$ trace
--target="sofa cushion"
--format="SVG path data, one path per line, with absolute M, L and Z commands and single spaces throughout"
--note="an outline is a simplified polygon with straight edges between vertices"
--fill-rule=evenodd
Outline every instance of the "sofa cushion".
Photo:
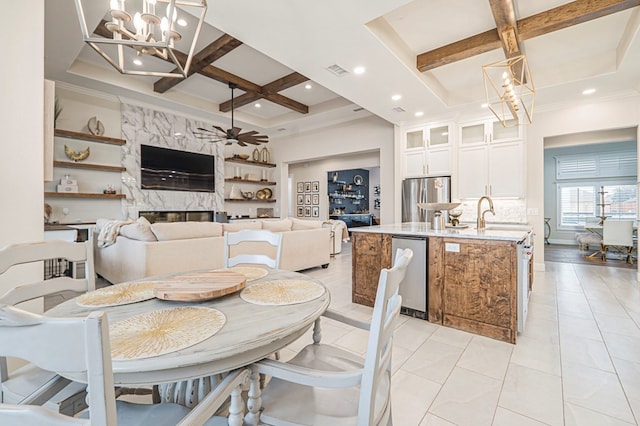
M 292 230 L 292 222 L 290 218 L 286 218 L 281 220 L 262 220 L 262 229 L 269 230 L 275 232 L 283 232 Z
M 197 238 L 216 237 L 222 236 L 222 224 L 215 222 L 171 222 L 169 223 L 155 223 L 151 225 L 151 228 L 158 241 L 162 241 Z
M 298 230 L 311 229 L 322 228 L 322 221 L 318 220 L 303 220 L 295 218 L 291 218 L 292 222 L 292 230 Z
M 255 230 L 258 229 L 262 229 L 262 221 L 240 221 L 242 222 L 230 223 L 226 223 L 222 224 L 224 232 L 235 232 L 247 229 L 251 229 Z
M 134 224 L 125 225 L 120 228 L 119 234 L 126 237 L 130 239 L 142 241 L 158 241 L 155 235 L 151 229 L 151 223 L 144 217 L 140 217 Z

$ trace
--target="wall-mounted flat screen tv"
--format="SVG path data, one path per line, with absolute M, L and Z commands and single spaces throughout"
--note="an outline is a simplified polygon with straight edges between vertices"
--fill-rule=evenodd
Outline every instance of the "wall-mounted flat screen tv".
M 141 145 L 141 188 L 152 190 L 194 191 L 203 192 L 215 192 L 214 176 L 215 164 L 215 156 L 206 154 L 195 153 L 146 145 Z

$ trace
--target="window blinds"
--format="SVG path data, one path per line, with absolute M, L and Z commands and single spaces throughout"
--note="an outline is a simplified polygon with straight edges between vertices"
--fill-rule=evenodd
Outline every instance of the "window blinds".
M 556 157 L 556 179 L 561 180 L 589 178 L 616 177 L 625 177 L 636 176 L 637 172 L 637 157 L 635 152 L 631 151 L 624 152 L 600 153 L 565 155 Z

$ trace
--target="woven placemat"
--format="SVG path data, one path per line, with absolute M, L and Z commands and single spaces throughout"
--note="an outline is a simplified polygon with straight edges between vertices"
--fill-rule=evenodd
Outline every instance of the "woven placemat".
M 247 281 L 253 281 L 261 278 L 266 276 L 269 272 L 263 268 L 253 267 L 242 267 L 238 266 L 229 268 L 214 270 L 217 271 L 230 271 L 242 274 L 246 277 Z
M 325 288 L 321 285 L 315 282 L 303 280 L 291 279 L 276 280 L 259 283 L 246 288 L 240 293 L 241 298 L 247 302 L 260 305 L 288 305 L 306 302 L 318 298 L 324 294 Z
M 117 284 L 106 287 L 78 296 L 75 300 L 78 305 L 86 307 L 102 307 L 115 306 L 133 303 L 151 299 L 155 297 L 152 289 L 160 282 L 154 281 L 147 281 L 143 282 L 129 282 Z
M 110 326 L 111 357 L 116 360 L 138 359 L 157 356 L 186 348 L 201 342 L 214 335 L 224 326 L 226 319 L 223 313 L 215 309 L 206 307 L 180 307 L 176 308 L 146 312 L 115 323 Z

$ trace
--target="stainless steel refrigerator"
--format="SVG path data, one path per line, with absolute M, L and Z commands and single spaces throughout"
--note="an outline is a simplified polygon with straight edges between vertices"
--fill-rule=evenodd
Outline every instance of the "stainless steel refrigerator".
M 434 212 L 425 210 L 417 206 L 417 203 L 430 203 L 451 202 L 451 176 L 442 176 L 439 177 L 409 178 L 402 181 L 402 222 L 432 222 Z M 447 211 L 442 213 L 446 215 Z

